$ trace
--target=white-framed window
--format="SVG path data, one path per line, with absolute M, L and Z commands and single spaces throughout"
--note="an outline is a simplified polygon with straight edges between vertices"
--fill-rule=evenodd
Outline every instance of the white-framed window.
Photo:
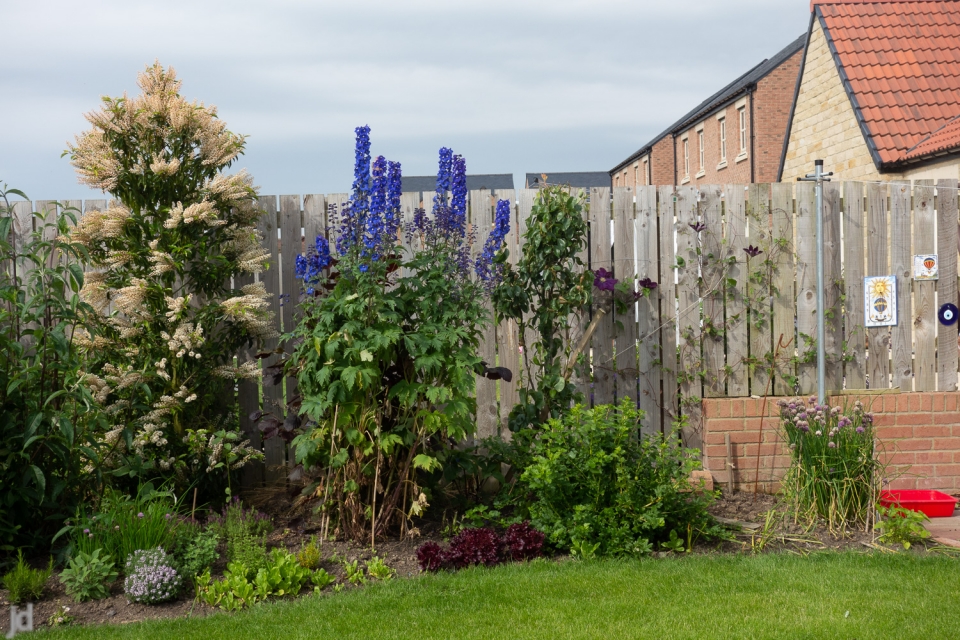
M 651 181 L 649 161 L 645 159 L 643 162 L 644 170 L 644 185 L 650 185 Z
M 628 174 L 627 170 L 624 170 L 622 176 L 622 186 L 627 186 L 628 184 L 628 179 L 627 181 Z
M 740 140 L 740 154 L 746 153 L 747 149 L 747 130 L 746 111 L 745 106 L 738 109 L 739 128 Z
M 702 128 L 698 133 L 699 155 L 699 170 L 704 171 L 705 161 L 704 134 Z
M 685 176 L 689 177 L 689 141 L 686 137 L 682 140 L 683 146 L 684 175 Z
M 726 133 L 725 118 L 720 118 L 718 121 L 719 135 L 720 149 L 719 147 L 720 155 L 720 160 L 722 164 L 726 159 Z
M 640 177 L 639 172 L 640 174 L 639 162 L 634 165 L 634 182 L 635 186 L 640 184 Z
M 617 174 L 614 179 L 614 186 L 620 186 L 620 176 L 621 175 Z

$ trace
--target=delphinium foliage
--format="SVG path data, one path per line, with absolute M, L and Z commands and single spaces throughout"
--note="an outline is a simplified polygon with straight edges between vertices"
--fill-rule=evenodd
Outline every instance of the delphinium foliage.
M 842 530 L 849 526 L 867 527 L 871 510 L 877 502 L 882 474 L 882 464 L 875 457 L 873 415 L 866 411 L 860 401 L 855 402 L 852 411 L 845 411 L 841 408 L 818 404 L 812 396 L 806 403 L 801 399 L 779 401 L 781 426 L 791 451 L 791 465 L 782 483 L 785 492 L 794 505 L 797 518 L 807 523 L 822 519 L 832 531 Z
M 58 236 L 76 221 L 76 211 L 68 208 L 16 216 L 10 196 L 27 197 L 20 190 L 0 188 L 0 550 L 11 550 L 16 546 L 43 547 L 63 521 L 98 484 L 95 435 L 102 424 L 90 391 L 83 383 L 82 361 L 73 335 L 83 327 L 89 307 L 78 298 L 85 279 L 74 248 L 59 241 Z M 85 460 L 92 461 L 85 470 Z
M 525 336 L 529 328 L 536 336 L 535 343 L 523 345 L 523 375 L 519 402 L 510 413 L 508 425 L 512 432 L 522 432 L 525 427 L 543 425 L 549 418 L 557 418 L 574 403 L 584 400 L 571 382 L 567 365 L 573 351 L 592 299 L 593 275 L 578 256 L 587 244 L 587 224 L 584 219 L 582 194 L 572 196 L 565 186 L 544 187 L 538 193 L 528 220 L 524 247 L 514 266 L 504 265 L 503 282 L 493 293 L 495 309 L 501 318 L 512 319 L 518 324 L 520 336 Z
M 144 604 L 156 604 L 173 599 L 179 594 L 182 579 L 162 547 L 152 549 L 135 551 L 126 559 L 125 570 L 124 591 L 128 599 L 132 602 Z
M 421 208 L 404 228 L 400 221 L 401 165 L 378 156 L 371 163 L 369 127 L 357 128 L 355 174 L 351 200 L 338 214 L 330 243 L 320 239 L 310 253 L 297 261 L 297 274 L 305 283 L 300 320 L 290 339 L 297 345 L 286 368 L 297 377 L 303 426 L 294 440 L 297 460 L 316 481 L 307 490 L 322 498 L 343 534 L 353 538 L 369 538 L 406 522 L 406 516 L 419 514 L 428 502 L 418 483 L 417 470 L 432 471 L 439 467 L 438 451 L 472 434 L 475 423 L 475 374 L 483 371 L 478 349 L 482 328 L 490 318 L 483 302 L 501 272 L 503 237 L 509 228 L 510 204 L 500 200 L 491 237 L 473 251 L 476 240 L 467 220 L 466 161 L 448 149 L 441 149 L 437 185 L 430 215 Z M 404 252 L 401 234 L 405 234 L 413 252 Z
M 87 273 L 80 297 L 97 311 L 89 332 L 78 332 L 75 339 L 87 356 L 90 388 L 109 416 L 110 425 L 102 435 L 104 463 L 121 475 L 170 478 L 182 487 L 197 479 L 205 486 L 226 481 L 230 471 L 257 457 L 240 435 L 236 418 L 225 399 L 238 378 L 254 378 L 259 370 L 256 362 L 234 362 L 238 348 L 271 335 L 272 327 L 266 292 L 260 283 L 234 288 L 235 279 L 264 270 L 268 256 L 255 225 L 261 214 L 251 177 L 245 173 L 224 174 L 244 150 L 245 138 L 228 131 L 213 107 L 183 99 L 174 70 L 154 64 L 139 75 L 140 96 L 104 97 L 102 108 L 85 116 L 94 127 L 79 136 L 67 151 L 82 183 L 107 192 L 113 198 L 105 210 L 86 212 L 68 238 L 93 270 Z
M 556 548 L 583 557 L 596 555 L 617 556 L 641 555 L 653 550 L 655 544 L 679 538 L 689 547 L 695 539 L 718 534 L 715 523 L 706 510 L 713 498 L 712 494 L 693 490 L 688 478 L 699 465 L 698 452 L 682 448 L 676 437 L 657 435 L 637 437 L 642 414 L 627 398 L 620 406 L 600 405 L 591 410 L 577 405 L 560 419 L 551 419 L 531 444 L 531 463 L 523 472 L 520 483 L 529 496 L 529 516 L 532 525 L 545 533 L 548 542 Z

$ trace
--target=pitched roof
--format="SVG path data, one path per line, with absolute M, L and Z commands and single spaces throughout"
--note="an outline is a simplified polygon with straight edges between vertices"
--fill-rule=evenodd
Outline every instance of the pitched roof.
M 960 113 L 960 2 L 950 1 L 917 0 L 820 2 L 815 0 L 812 4 L 826 37 L 877 168 L 888 168 L 925 159 L 931 155 L 960 146 L 960 131 L 956 125 L 948 126 Z
M 595 172 L 568 172 L 546 173 L 549 184 L 561 184 L 579 188 L 602 187 L 611 187 L 611 177 L 608 172 L 600 171 Z M 535 188 L 541 184 L 543 173 L 526 173 L 525 179 L 526 185 L 530 188 Z
M 467 190 L 488 189 L 492 190 L 503 189 L 514 189 L 513 174 L 466 174 Z M 432 192 L 436 190 L 437 180 L 435 176 L 402 176 L 402 192 Z
M 651 150 L 654 145 L 668 135 L 682 131 L 733 100 L 761 80 L 795 54 L 803 49 L 808 35 L 803 34 L 772 57 L 761 62 L 706 99 L 637 151 L 608 172 L 613 174 L 623 167 Z

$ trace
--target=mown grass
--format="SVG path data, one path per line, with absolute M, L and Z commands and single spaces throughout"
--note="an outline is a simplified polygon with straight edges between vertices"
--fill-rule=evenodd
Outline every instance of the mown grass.
M 804 557 L 789 555 L 735 556 L 700 556 L 632 561 L 568 562 L 539 562 L 400 580 L 355 591 L 260 605 L 242 614 L 108 626 L 54 630 L 42 635 L 47 638 L 135 638 L 139 639 L 300 638 L 572 638 L 787 638 L 792 639 L 855 638 L 859 639 L 960 638 L 960 565 L 955 558 L 915 554 L 852 554 L 823 553 Z

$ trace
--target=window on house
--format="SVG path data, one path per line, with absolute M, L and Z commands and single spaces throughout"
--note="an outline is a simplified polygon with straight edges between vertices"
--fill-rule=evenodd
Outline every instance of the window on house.
M 627 186 L 628 182 L 627 178 L 629 173 L 625 170 L 624 169 L 623 174 L 622 186 Z
M 689 142 L 687 139 L 683 139 L 683 146 L 684 168 L 684 176 L 689 176 Z
M 635 186 L 640 184 L 639 169 L 639 163 L 637 163 L 634 167 L 634 182 Z
M 648 160 L 644 160 L 644 185 L 650 185 L 651 183 L 650 173 L 649 162 Z
M 726 160 L 726 134 L 725 119 L 722 118 L 718 120 L 719 128 L 720 150 L 720 161 L 723 162 Z
M 620 186 L 620 178 L 619 174 L 615 176 L 614 182 L 614 186 Z
M 699 154 L 699 170 L 703 172 L 705 164 L 704 139 L 704 133 L 702 130 L 698 132 Z
M 745 153 L 747 149 L 747 127 L 745 106 L 738 109 L 740 140 L 740 152 Z

